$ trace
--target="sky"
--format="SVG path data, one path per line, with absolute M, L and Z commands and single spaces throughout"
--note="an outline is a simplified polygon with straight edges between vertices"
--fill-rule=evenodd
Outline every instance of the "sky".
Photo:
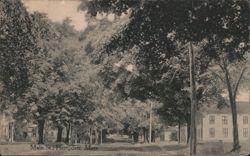
M 62 22 L 63 20 L 64 19 L 68 17 L 71 18 L 73 24 L 76 30 L 83 30 L 87 27 L 87 23 L 85 19 L 85 13 L 77 10 L 79 3 L 80 5 L 80 0 L 22 0 L 22 1 L 29 12 L 39 11 L 40 12 L 47 13 L 49 19 L 50 19 L 55 22 Z
M 246 102 L 250 101 L 250 95 L 249 90 L 245 89 L 240 89 L 239 93 L 237 95 L 236 101 L 239 101 Z M 225 94 L 222 94 L 222 96 L 228 99 L 227 89 L 226 91 L 225 89 Z
M 237 100 L 240 101 L 250 101 L 250 96 L 249 93 L 250 95 L 249 91 L 245 90 L 246 91 L 243 90 L 242 89 L 237 97 Z

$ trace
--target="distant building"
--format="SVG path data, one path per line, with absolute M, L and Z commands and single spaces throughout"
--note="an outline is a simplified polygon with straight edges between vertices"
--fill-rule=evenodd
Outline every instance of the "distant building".
M 180 128 L 180 132 L 177 131 L 179 131 L 178 126 L 169 126 L 162 129 L 160 133 L 160 141 L 163 142 L 177 142 L 179 140 L 180 143 L 184 143 L 184 145 L 187 141 L 187 129 L 186 125 L 182 125 Z
M 173 141 L 177 141 L 177 136 L 178 128 L 176 127 L 166 127 L 168 128 L 163 128 L 165 129 L 161 132 L 160 137 L 160 141 L 166 141 L 168 142 Z
M 36 142 L 38 139 L 38 130 L 36 122 L 28 122 L 25 120 L 19 120 L 17 121 L 13 120 L 11 113 L 4 112 L 0 112 L 0 143 L 3 142 Z M 45 121 L 44 132 L 44 138 L 45 142 L 55 142 L 56 140 L 57 134 L 57 130 L 54 126 L 53 128 L 52 125 L 51 121 L 47 121 L 46 123 Z M 63 138 L 66 138 L 66 128 L 64 128 L 62 135 Z
M 8 113 L 4 112 L 0 112 L 0 142 L 12 142 L 13 140 L 14 126 L 14 122 L 12 118 Z
M 204 109 L 202 113 L 202 117 L 199 117 L 198 121 L 197 132 L 197 138 L 199 142 L 217 141 L 221 140 L 225 142 L 232 142 L 233 140 L 233 128 L 232 117 L 231 108 L 229 107 L 221 109 L 216 108 L 212 107 L 209 107 Z M 237 102 L 237 108 L 238 116 L 237 114 L 239 140 L 242 141 L 248 141 L 250 138 L 249 133 L 250 135 L 250 107 L 248 102 Z

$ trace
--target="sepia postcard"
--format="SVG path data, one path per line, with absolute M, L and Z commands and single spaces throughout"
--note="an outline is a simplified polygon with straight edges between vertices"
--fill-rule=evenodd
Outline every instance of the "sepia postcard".
M 11 155 L 71 155 L 92 156 L 250 156 L 250 9 L 250 0 L 245 0 L 0 0 L 0 156 Z

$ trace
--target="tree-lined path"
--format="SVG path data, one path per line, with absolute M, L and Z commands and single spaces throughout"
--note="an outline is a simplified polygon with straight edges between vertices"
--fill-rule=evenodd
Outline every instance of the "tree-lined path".
M 211 146 L 211 151 L 215 151 L 214 155 L 235 155 L 244 150 L 246 143 L 240 141 L 237 114 L 238 104 L 236 100 L 240 90 L 246 91 L 250 82 L 249 43 L 249 1 L 245 0 L 101 0 L 80 0 L 73 5 L 64 5 L 73 2 L 61 0 L 60 4 L 82 12 L 81 16 L 75 17 L 86 21 L 87 28 L 82 30 L 75 29 L 74 24 L 75 20 L 68 17 L 59 22 L 51 19 L 53 18 L 45 13 L 33 11 L 23 4 L 27 0 L 0 0 L 0 114 L 3 118 L 1 136 L 1 153 L 15 152 L 11 154 L 44 154 L 57 155 L 72 154 L 97 155 L 124 154 L 175 155 L 182 154 L 192 156 L 202 154 L 202 150 Z M 214 146 L 208 143 L 197 143 L 197 125 L 203 114 L 202 108 L 213 107 L 217 109 L 230 108 L 232 118 L 233 136 L 232 143 L 216 142 Z M 32 144 L 42 148 L 51 145 L 66 147 L 78 147 L 82 150 L 33 150 L 29 149 Z M 177 144 L 164 143 L 167 139 L 165 132 L 171 128 L 175 131 L 168 137 Z M 184 141 L 181 142 L 181 129 L 185 131 Z M 249 135 L 250 126 L 245 132 Z M 122 136 L 112 135 L 118 133 Z M 224 150 L 219 151 L 218 146 Z

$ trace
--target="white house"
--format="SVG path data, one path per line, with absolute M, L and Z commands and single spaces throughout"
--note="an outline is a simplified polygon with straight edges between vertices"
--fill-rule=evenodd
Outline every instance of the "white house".
M 232 142 L 233 140 L 233 130 L 232 117 L 231 108 L 229 107 L 221 109 L 216 108 L 212 107 L 208 108 L 210 107 L 204 109 L 202 117 L 199 117 L 198 119 L 197 134 L 197 138 L 199 142 L 217 141 L 221 140 L 225 142 Z M 237 102 L 237 108 L 238 116 L 237 114 L 238 128 L 239 139 L 241 142 L 248 141 L 249 141 L 250 137 L 249 135 L 250 133 L 250 104 L 247 102 Z

